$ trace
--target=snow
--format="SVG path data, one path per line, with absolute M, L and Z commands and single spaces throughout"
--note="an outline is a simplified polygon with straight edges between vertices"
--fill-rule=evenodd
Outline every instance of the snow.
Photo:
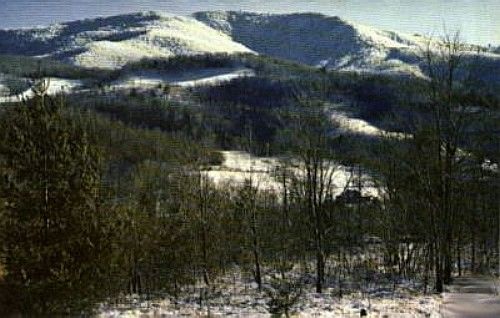
M 0 84 L 0 98 L 7 96 L 10 94 L 10 89 L 5 85 L 1 83 Z
M 223 151 L 224 162 L 219 166 L 213 166 L 204 173 L 218 186 L 234 185 L 242 185 L 246 180 L 251 179 L 256 186 L 262 191 L 270 191 L 279 195 L 282 190 L 282 186 L 276 177 L 276 169 L 282 165 L 280 159 L 275 157 L 256 157 L 246 152 L 238 151 Z M 347 186 L 352 183 L 353 174 L 350 168 L 333 162 L 330 162 L 329 167 L 333 172 L 333 182 L 331 191 L 335 196 L 341 194 Z M 362 175 L 363 182 L 362 195 L 376 197 L 380 196 L 380 191 L 373 183 L 367 174 Z M 303 169 L 300 168 L 300 164 L 295 159 L 291 168 L 293 173 L 300 178 L 304 177 Z
M 90 43 L 84 46 L 85 50 L 86 51 L 73 57 L 74 64 L 84 67 L 96 68 L 115 69 L 120 67 L 130 62 L 138 61 L 143 58 L 163 57 L 167 57 L 171 55 L 169 52 L 164 52 L 152 46 L 146 48 L 141 42 L 134 40 L 121 41 L 123 42 L 99 41 Z
M 481 166 L 482 168 L 483 169 L 490 172 L 497 172 L 499 171 L 499 167 L 498 164 L 493 162 L 489 159 L 485 159 Z
M 255 72 L 250 69 L 242 69 L 223 74 L 192 80 L 184 81 L 175 81 L 170 84 L 185 87 L 201 86 L 212 85 L 217 85 L 221 83 L 227 82 L 241 77 L 251 77 L 255 76 Z
M 243 12 L 199 12 L 190 17 L 164 15 L 157 13 L 140 13 L 89 20 L 84 20 L 58 24 L 45 28 L 6 31 L 2 39 L 9 43 L 20 42 L 18 48 L 8 50 L 24 55 L 28 46 L 32 56 L 51 56 L 83 66 L 116 69 L 128 63 L 147 57 L 162 58 L 177 55 L 188 55 L 206 53 L 258 53 L 342 71 L 399 74 L 410 74 L 422 77 L 422 53 L 430 39 L 428 37 L 381 30 L 339 18 L 310 13 L 273 15 Z M 500 54 L 485 49 L 480 54 L 481 61 L 490 68 L 500 68 Z M 471 60 L 478 47 L 469 46 L 467 58 Z M 434 49 L 438 41 L 431 41 Z
M 79 80 L 71 80 L 62 78 L 50 77 L 50 83 L 49 88 L 47 91 L 47 95 L 56 95 L 62 92 L 69 92 L 74 90 L 82 86 L 82 82 Z M 21 101 L 23 99 L 28 99 L 34 97 L 34 92 L 30 89 L 29 89 L 18 95 L 0 96 L 0 103 L 15 102 Z
M 238 53 L 251 51 L 243 45 L 235 42 L 226 34 L 208 27 L 204 24 L 192 18 L 186 17 L 170 17 L 158 15 L 140 15 L 134 18 L 140 21 L 138 25 L 128 21 L 124 15 L 124 22 L 105 25 L 98 23 L 92 24 L 92 19 L 83 27 L 72 29 L 66 41 L 57 42 L 53 50 L 54 54 L 64 54 L 69 55 L 69 60 L 75 64 L 86 67 L 94 67 L 110 69 L 116 69 L 130 62 L 134 62 L 143 58 L 162 58 L 177 55 L 188 55 L 208 53 Z M 57 29 L 63 28 L 71 29 L 71 24 L 61 26 Z
M 445 317 L 496 317 L 500 316 L 500 298 L 496 291 L 496 279 L 483 276 L 459 277 L 455 278 L 452 284 L 446 287 L 447 291 L 443 295 L 443 304 L 441 310 Z
M 329 111 L 329 115 L 333 123 L 337 126 L 340 133 L 356 134 L 374 137 L 383 137 L 399 139 L 403 139 L 409 137 L 409 136 L 403 133 L 391 132 L 376 127 L 364 120 L 350 116 L 347 112 L 344 111 L 334 110 Z
M 438 41 L 425 36 L 407 34 L 396 32 L 379 30 L 369 26 L 344 20 L 338 17 L 331 17 L 318 14 L 281 14 L 275 15 L 244 12 L 200 12 L 193 15 L 199 20 L 214 28 L 230 35 L 237 41 L 245 45 L 256 52 L 280 58 L 289 59 L 315 66 L 341 71 L 413 75 L 420 77 L 425 77 L 420 67 L 423 60 L 421 56 L 430 40 L 432 48 L 436 49 Z M 483 53 L 479 56 L 486 62 L 500 68 L 500 55 L 491 52 Z M 475 48 L 469 47 L 471 57 L 475 52 Z
M 187 87 L 202 86 L 216 85 L 242 77 L 250 77 L 255 76 L 255 72 L 251 69 L 245 68 L 213 68 L 211 69 L 198 69 L 194 71 L 188 71 L 171 73 L 153 72 L 138 72 L 127 76 L 114 82 L 111 86 L 117 88 L 139 88 L 157 86 L 161 84 L 167 84 L 175 86 Z
M 149 31 L 147 36 L 151 41 L 175 39 L 179 43 L 185 44 L 181 49 L 197 52 L 222 53 L 249 52 L 247 48 L 241 44 L 234 42 L 228 35 L 213 29 L 198 21 L 192 18 L 184 17 L 175 17 L 164 20 L 156 27 Z M 181 51 L 173 53 L 182 54 L 183 52 Z M 167 42 L 166 45 L 171 44 Z
M 157 20 L 148 23 L 142 28 L 130 28 L 129 32 L 144 31 L 136 36 L 122 41 L 91 41 L 83 45 L 84 52 L 72 57 L 72 61 L 77 65 L 88 67 L 94 67 L 110 69 L 116 69 L 130 62 L 134 62 L 144 58 L 164 58 L 177 55 L 190 55 L 208 53 L 234 53 L 251 52 L 247 47 L 233 41 L 228 35 L 210 28 L 194 19 L 186 17 L 162 17 Z M 87 41 L 88 33 L 84 33 L 79 39 L 83 42 Z M 119 31 L 100 31 L 113 34 Z
M 216 278 L 210 289 L 200 282 L 195 286 L 186 286 L 177 298 L 166 295 L 161 299 L 150 301 L 141 300 L 137 295 L 130 297 L 121 306 L 102 305 L 98 317 L 106 318 L 111 317 L 164 317 L 199 316 L 272 317 L 268 310 L 267 304 L 270 298 L 265 292 L 259 292 L 250 275 L 243 274 L 238 268 L 234 268 L 224 276 Z M 340 300 L 335 294 L 336 287 L 327 287 L 322 294 L 315 293 L 312 286 L 304 285 L 303 291 L 297 304 L 292 307 L 295 316 L 304 317 L 359 317 L 360 309 L 366 309 L 371 317 L 441 317 L 438 313 L 441 302 L 440 297 L 431 295 L 426 296 L 413 292 L 411 285 L 401 282 L 394 291 L 379 287 L 368 289 L 365 294 L 357 292 L 344 295 Z M 270 269 L 264 269 L 264 289 L 273 288 L 267 283 L 274 274 Z M 300 274 L 293 272 L 293 279 L 305 278 Z M 200 307 L 200 295 L 208 295 L 202 302 Z
M 134 62 L 143 58 L 163 58 L 176 55 L 187 55 L 211 53 L 248 53 L 253 52 L 243 45 L 234 41 L 227 34 L 211 28 L 191 17 L 171 16 L 151 12 L 82 20 L 57 24 L 44 28 L 39 28 L 5 31 L 0 40 L 6 43 L 19 43 L 19 46 L 7 48 L 10 54 L 52 57 L 81 66 L 109 69 L 116 69 L 130 62 Z M 29 54 L 25 49 L 29 47 Z

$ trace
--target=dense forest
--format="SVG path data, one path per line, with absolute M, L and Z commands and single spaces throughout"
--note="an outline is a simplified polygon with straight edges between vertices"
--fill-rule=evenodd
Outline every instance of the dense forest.
M 39 65 L 27 59 L 19 73 L 33 79 L 30 83 L 35 96 L 22 102 L 3 104 L 0 110 L 0 314 L 5 315 L 41 316 L 95 314 L 101 304 L 120 304 L 133 294 L 146 299 L 176 298 L 193 289 L 198 296 L 196 301 L 210 316 L 210 299 L 220 293 L 218 280 L 237 270 L 254 283 L 250 287 L 266 296 L 269 313 L 289 316 L 306 292 L 324 293 L 328 289 L 338 299 L 376 285 L 394 291 L 402 282 L 412 281 L 420 294 L 439 293 L 458 276 L 468 273 L 494 274 L 499 268 L 500 185 L 498 181 L 500 104 L 497 86 L 477 82 L 470 65 L 461 64 L 460 43 L 451 41 L 438 53 L 426 55 L 428 80 L 405 76 L 328 71 L 262 56 L 244 55 L 220 55 L 141 60 L 116 71 L 101 72 L 52 63 Z M 112 82 L 127 72 L 142 71 L 179 72 L 188 69 L 246 67 L 255 70 L 255 77 L 241 77 L 218 85 L 182 88 L 166 84 L 156 87 L 118 90 L 110 87 Z M 224 162 L 222 150 L 242 150 L 257 156 L 278 158 L 271 177 L 280 185 L 278 189 L 265 189 L 251 175 L 242 183 L 213 181 L 207 172 Z M 340 131 L 330 120 L 329 110 L 340 108 L 398 135 L 368 136 Z M 49 76 L 84 78 L 93 89 L 53 97 L 46 94 Z M 350 168 L 350 178 L 341 192 L 333 185 L 341 164 Z M 366 178 L 378 189 L 379 195 L 365 195 Z M 17 72 L 7 66 L 16 58 L 10 57 L 0 67 L 4 73 Z

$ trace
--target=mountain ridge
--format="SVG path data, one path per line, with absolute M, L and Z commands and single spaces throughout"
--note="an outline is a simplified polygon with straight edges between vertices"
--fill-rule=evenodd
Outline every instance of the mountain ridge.
M 209 53 L 248 53 L 252 51 L 242 45 L 233 41 L 226 35 L 209 27 L 193 18 L 181 16 L 168 16 L 159 14 L 155 12 L 142 12 L 140 13 L 74 21 L 55 24 L 44 28 L 13 30 L 0 30 L 0 53 L 51 57 L 84 67 L 111 68 L 118 68 L 130 62 L 150 57 L 168 57 L 176 55 L 185 55 Z
M 435 42 L 439 40 L 416 34 L 411 35 L 400 32 L 380 30 L 369 26 L 348 21 L 336 16 L 328 16 L 318 13 L 266 14 L 260 14 L 249 12 L 223 11 L 208 11 L 192 14 L 195 18 L 218 30 L 227 34 L 237 41 L 257 52 L 275 57 L 289 59 L 310 65 L 323 67 L 327 69 L 351 71 L 412 74 L 419 76 L 424 76 L 421 70 L 421 54 L 429 42 Z M 487 59 L 493 58 L 497 67 L 500 67 L 500 55 L 490 54 Z M 470 45 L 470 53 L 479 47 Z
M 0 30 L 0 54 L 13 54 L 35 56 L 46 56 L 81 66 L 114 69 L 143 58 L 166 58 L 171 56 L 209 53 L 258 53 L 331 70 L 366 72 L 410 74 L 423 77 L 421 69 L 422 58 L 419 54 L 429 38 L 419 35 L 411 35 L 398 32 L 381 30 L 335 17 L 316 13 L 264 14 L 248 12 L 224 11 L 208 11 L 195 13 L 190 16 L 173 16 L 150 11 L 92 19 L 77 20 L 34 29 Z M 488 68 L 500 69 L 500 55 L 492 51 L 482 54 L 482 59 Z

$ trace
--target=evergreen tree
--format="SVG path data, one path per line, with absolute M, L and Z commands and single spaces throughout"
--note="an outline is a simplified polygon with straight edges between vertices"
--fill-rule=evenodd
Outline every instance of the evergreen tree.
M 105 216 L 99 203 L 99 186 L 100 182 L 99 151 L 92 144 L 82 122 L 71 117 L 64 106 L 63 97 L 54 99 L 44 96 L 48 85 L 35 89 L 36 97 L 7 111 L 1 123 L 0 151 L 2 180 L 0 184 L 0 193 L 4 206 L 1 217 L 2 253 L 6 273 L 2 285 L 2 307 L 26 315 L 74 314 L 88 308 L 100 294 L 99 281 L 106 260 L 105 223 Z

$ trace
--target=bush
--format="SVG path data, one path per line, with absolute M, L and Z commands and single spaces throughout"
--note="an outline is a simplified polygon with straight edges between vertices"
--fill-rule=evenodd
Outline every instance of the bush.
M 271 314 L 280 316 L 284 315 L 288 318 L 294 307 L 298 302 L 302 294 L 301 284 L 294 282 L 290 279 L 284 278 L 281 276 L 276 276 L 272 278 L 269 288 L 265 289 L 266 294 L 270 298 L 267 304 L 268 310 Z
M 28 316 L 41 315 L 79 314 L 91 308 L 102 295 L 101 283 L 102 271 L 108 260 L 109 252 L 107 222 L 107 215 L 100 207 L 99 191 L 100 179 L 100 152 L 91 142 L 91 137 L 83 126 L 67 117 L 59 103 L 47 98 L 38 97 L 26 104 L 17 105 L 6 114 L 1 123 L 0 168 L 3 177 L 0 183 L 0 199 L 3 209 L 0 216 L 1 252 L 5 273 L 1 283 L 0 308 Z

